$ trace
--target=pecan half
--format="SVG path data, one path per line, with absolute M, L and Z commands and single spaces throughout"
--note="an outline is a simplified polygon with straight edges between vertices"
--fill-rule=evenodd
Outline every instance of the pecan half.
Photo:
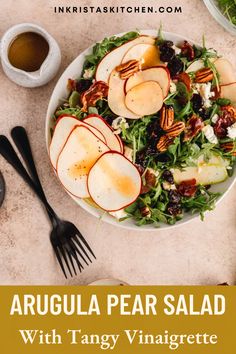
M 124 80 L 127 79 L 134 74 L 134 73 L 139 71 L 140 69 L 140 62 L 137 60 L 129 60 L 128 62 L 121 64 L 120 65 L 116 67 L 116 71 L 120 73 L 120 78 Z
M 101 81 L 97 81 L 87 90 L 81 94 L 81 101 L 83 106 L 82 109 L 83 112 L 87 112 L 89 106 L 90 107 L 94 107 L 96 104 L 96 102 L 104 97 L 107 97 L 108 93 L 108 86 L 105 82 Z
M 186 57 L 187 57 L 188 60 L 191 61 L 195 58 L 195 54 L 193 46 L 188 42 L 186 41 L 185 40 L 181 48 L 181 54 Z
M 172 125 L 174 121 L 174 111 L 173 107 L 170 106 L 168 107 L 164 105 L 162 108 L 161 113 L 160 121 L 160 125 L 163 130 L 165 130 L 169 129 Z
M 233 106 L 227 105 L 229 106 L 223 106 L 221 109 L 219 118 L 214 126 L 214 131 L 218 138 L 223 138 L 227 136 L 227 128 L 231 126 L 236 120 L 236 110 Z
M 197 71 L 195 77 L 195 82 L 198 83 L 206 83 L 213 80 L 214 76 L 213 72 L 211 68 L 204 68 Z
M 178 136 L 184 131 L 185 127 L 185 123 L 181 121 L 178 121 L 176 122 L 168 129 L 166 131 L 168 137 L 174 138 Z
M 143 217 L 147 217 L 147 218 L 151 217 L 151 212 L 148 206 L 145 206 L 141 208 L 140 211 L 140 212 Z
M 177 75 L 177 77 L 178 81 L 184 83 L 189 93 L 191 90 L 191 79 L 189 75 L 185 72 L 183 72 Z
M 146 183 L 142 183 L 141 192 L 141 194 L 143 194 L 147 193 L 155 186 L 157 178 L 154 173 L 153 173 L 148 169 L 147 169 L 145 174 L 142 179 L 146 180 L 144 182 Z
M 161 152 L 165 152 L 168 148 L 173 142 L 173 138 L 171 138 L 168 136 L 167 135 L 163 135 L 159 140 L 156 147 L 157 147 L 157 151 L 158 150 Z
M 220 144 L 221 149 L 222 149 L 226 152 L 231 154 L 232 156 L 236 156 L 236 153 L 235 146 L 234 142 L 228 142 Z

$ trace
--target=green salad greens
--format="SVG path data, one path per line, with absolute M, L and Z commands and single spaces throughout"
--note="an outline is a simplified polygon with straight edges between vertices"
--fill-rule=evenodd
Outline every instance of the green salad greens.
M 170 78 L 169 90 L 164 100 L 162 109 L 156 113 L 144 116 L 139 119 L 128 119 L 124 117 L 120 117 L 110 109 L 107 95 L 100 97 L 92 105 L 90 99 L 87 111 L 84 109 L 83 102 L 86 95 L 96 83 L 95 74 L 98 64 L 107 53 L 125 43 L 138 37 L 139 32 L 129 32 L 123 36 L 107 38 L 94 46 L 91 54 L 86 57 L 81 76 L 78 80 L 69 80 L 69 87 L 70 93 L 67 100 L 63 101 L 56 111 L 54 116 L 55 122 L 61 115 L 68 115 L 83 119 L 89 114 L 98 114 L 114 129 L 114 133 L 119 135 L 124 145 L 124 155 L 129 151 L 129 157 L 139 170 L 142 180 L 142 188 L 140 194 L 134 203 L 125 208 L 118 217 L 121 221 L 128 218 L 134 219 L 137 225 L 153 224 L 158 227 L 159 223 L 166 223 L 171 225 L 182 219 L 185 213 L 199 213 L 202 219 L 205 212 L 213 209 L 220 193 L 215 192 L 212 186 L 225 180 L 233 174 L 236 153 L 235 145 L 236 131 L 235 133 L 236 110 L 230 99 L 221 96 L 220 91 L 221 73 L 218 69 L 217 62 L 219 56 L 215 50 L 207 48 L 204 39 L 202 47 L 197 47 L 185 41 L 177 45 L 160 35 L 155 43 L 160 54 L 160 63 L 164 64 Z M 236 22 L 236 1 L 218 0 L 219 4 L 233 23 Z M 174 120 L 170 128 L 163 128 L 163 120 L 166 113 L 168 118 L 172 116 Z M 182 129 L 174 132 L 174 124 Z M 172 133 L 168 133 L 172 127 Z M 164 141 L 164 145 L 159 142 Z

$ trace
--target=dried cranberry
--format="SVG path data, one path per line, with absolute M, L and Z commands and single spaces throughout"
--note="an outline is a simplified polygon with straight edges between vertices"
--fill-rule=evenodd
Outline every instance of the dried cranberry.
M 168 203 L 167 208 L 168 213 L 173 216 L 176 216 L 181 214 L 182 213 L 182 209 L 180 205 L 175 203 Z
M 77 81 L 76 84 L 76 90 L 80 93 L 84 92 L 89 89 L 92 84 L 92 80 L 86 79 L 81 79 Z
M 178 192 L 177 190 L 170 190 L 169 193 L 168 198 L 169 196 L 169 201 L 172 203 L 179 204 L 181 200 L 181 196 Z
M 193 114 L 191 118 L 187 121 L 185 130 L 184 141 L 188 141 L 189 140 L 196 136 L 201 130 L 203 127 L 203 122 L 201 118 L 202 117 L 196 116 L 198 115 Z
M 159 46 L 160 50 L 162 50 L 162 49 L 167 47 L 171 47 L 175 44 L 171 41 L 166 40 L 162 42 Z
M 199 110 L 199 111 L 198 113 L 203 120 L 208 120 L 210 117 L 209 111 L 203 107 Z
M 182 56 L 186 57 L 189 61 L 191 61 L 195 58 L 195 54 L 193 46 L 188 42 L 186 41 L 185 40 L 181 48 L 181 52 Z
M 228 106 L 224 106 L 226 107 L 222 107 L 221 110 L 220 116 L 215 125 L 214 126 L 214 131 L 217 136 L 217 137 L 222 138 L 226 137 L 227 133 L 227 128 L 232 125 L 235 121 L 235 118 L 233 113 L 232 115 L 232 111 L 228 109 Z
M 162 178 L 166 181 L 171 184 L 174 184 L 174 178 L 172 172 L 168 170 L 164 170 L 164 172 L 162 174 Z
M 170 74 L 172 78 L 176 76 L 178 74 L 183 71 L 183 67 L 184 67 L 182 60 L 178 58 L 175 56 L 168 64 L 168 66 L 167 66 L 170 72 Z
M 167 153 L 162 153 L 158 154 L 155 158 L 155 161 L 158 162 L 162 163 L 166 163 L 170 161 L 170 158 Z
M 173 48 L 169 47 L 164 47 L 160 52 L 160 58 L 162 62 L 169 62 L 174 58 L 175 54 L 175 50 Z
M 182 181 L 179 185 L 178 187 L 178 191 L 182 196 L 187 197 L 193 197 L 195 194 L 197 190 L 196 181 L 196 179 L 192 179 L 190 180 Z
M 114 118 L 110 116 L 103 116 L 103 118 L 111 127 Z
M 203 100 L 201 96 L 202 95 L 197 94 L 193 94 L 191 101 L 192 105 L 192 107 L 195 113 L 198 113 L 199 111 L 203 106 Z

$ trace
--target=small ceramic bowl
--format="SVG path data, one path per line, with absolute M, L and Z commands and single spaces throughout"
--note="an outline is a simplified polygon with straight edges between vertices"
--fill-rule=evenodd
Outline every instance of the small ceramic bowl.
M 0 55 L 3 69 L 8 78 L 20 86 L 27 87 L 31 88 L 41 86 L 49 82 L 57 73 L 61 63 L 61 54 L 60 49 L 55 39 L 45 30 L 41 27 L 37 25 L 30 23 L 23 23 L 14 26 L 7 30 L 3 36 L 1 40 L 0 47 Z M 49 45 L 49 50 L 48 54 L 46 58 L 42 64 L 39 70 L 32 72 L 28 72 L 19 69 L 13 66 L 10 62 L 8 57 L 8 53 L 9 47 L 12 41 L 19 35 L 26 32 L 34 32 L 41 35 L 45 38 Z

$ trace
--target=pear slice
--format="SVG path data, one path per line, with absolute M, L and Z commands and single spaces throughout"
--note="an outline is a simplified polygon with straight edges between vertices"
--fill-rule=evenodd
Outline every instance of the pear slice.
M 201 156 L 196 163 L 196 166 L 186 167 L 182 170 L 176 169 L 173 170 L 174 182 L 178 184 L 186 180 L 196 179 L 196 183 L 200 185 L 210 185 L 220 183 L 226 180 L 228 177 L 227 169 L 228 161 L 216 155 L 212 155 L 212 156 L 208 162 L 204 162 L 203 156 Z
M 152 44 L 152 46 L 155 42 L 155 38 L 146 35 L 142 35 L 140 36 L 127 42 L 111 51 L 106 55 L 104 57 L 100 62 L 97 67 L 97 69 L 95 75 L 96 81 L 103 81 L 107 83 L 108 83 L 109 79 L 109 77 L 114 68 L 121 64 L 122 60 L 124 56 L 130 48 L 138 44 Z
M 120 138 L 115 134 L 114 134 L 113 130 L 104 119 L 100 116 L 95 114 L 91 114 L 86 117 L 83 121 L 89 124 L 102 132 L 106 140 L 106 143 L 111 150 L 117 151 L 123 153 L 123 144 Z
M 133 203 L 139 196 L 141 188 L 141 177 L 137 168 L 125 157 L 119 153 L 112 151 L 105 153 L 101 156 L 90 170 L 88 178 L 88 187 L 89 193 L 94 202 L 101 208 L 107 211 L 116 211 L 124 208 Z
M 136 114 L 143 116 L 153 114 L 157 112 L 162 108 L 163 104 L 163 93 L 161 88 L 159 84 L 155 81 L 145 81 L 135 86 L 127 92 L 126 96 L 125 101 L 126 106 Z
M 110 150 L 90 129 L 84 126 L 76 126 L 72 131 L 69 136 L 58 158 L 57 165 L 57 174 L 59 179 L 66 190 L 76 197 L 83 198 L 88 198 L 89 196 L 87 185 L 87 177 L 90 170 L 100 155 Z
M 141 44 L 137 44 L 130 48 L 124 56 L 121 63 L 125 63 L 131 60 L 139 60 L 142 68 L 143 69 L 155 66 L 165 66 L 165 62 L 164 64 L 160 59 L 160 54 L 159 50 L 157 46 L 152 44 L 143 43 Z
M 103 134 L 95 127 L 89 126 L 87 123 L 83 122 L 72 116 L 66 116 L 66 115 L 59 118 L 55 127 L 52 139 L 49 150 L 50 160 L 55 170 L 56 168 L 57 160 L 60 153 L 68 137 L 75 126 L 78 125 L 89 127 L 92 132 L 102 141 L 106 144 L 106 140 Z
M 170 74 L 168 69 L 163 67 L 157 66 L 150 68 L 140 71 L 136 73 L 128 79 L 127 80 L 125 86 L 125 91 L 126 93 L 135 86 L 143 82 L 148 81 L 155 81 L 161 86 L 163 93 L 164 98 L 168 95 L 170 86 Z
M 125 82 L 126 81 L 121 79 L 119 73 L 115 70 L 113 70 L 110 76 L 109 82 L 108 101 L 109 108 L 110 108 L 112 112 L 119 116 L 131 119 L 137 119 L 141 118 L 141 115 L 136 114 L 128 109 L 125 103 L 125 92 L 124 90 Z
M 223 58 L 218 58 L 214 63 L 215 66 L 217 71 L 218 71 L 220 79 L 220 84 L 222 85 L 226 85 L 231 83 L 236 82 L 236 74 L 234 69 L 232 65 L 227 59 Z
M 236 107 L 236 82 L 233 83 L 225 85 L 222 85 L 220 88 L 220 94 L 221 98 L 225 98 L 231 100 L 232 104 Z

